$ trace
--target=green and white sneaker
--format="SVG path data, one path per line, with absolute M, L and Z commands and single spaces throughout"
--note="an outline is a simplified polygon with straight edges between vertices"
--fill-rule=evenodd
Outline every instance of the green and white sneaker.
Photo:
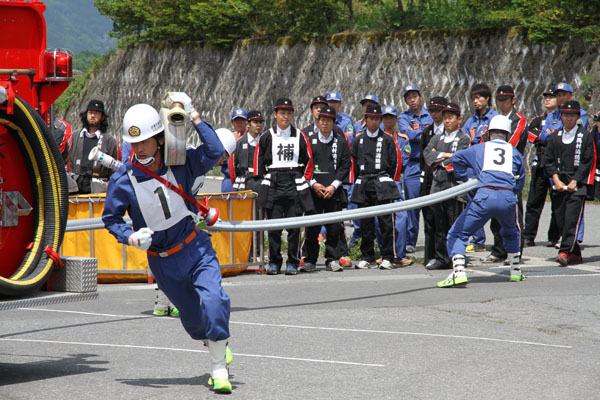
M 526 280 L 526 276 L 524 275 L 520 269 L 519 270 L 511 269 L 510 274 L 510 282 L 518 282 Z
M 174 307 L 171 307 L 169 311 L 169 316 L 174 317 L 179 317 L 179 312 L 178 308 Z
M 209 385 L 211 385 L 214 391 L 218 393 L 231 394 L 232 392 L 232 386 L 229 380 L 230 379 L 223 378 L 219 378 L 215 379 L 209 378 Z
M 462 285 L 467 285 L 468 281 L 466 273 L 463 269 L 459 271 L 453 271 L 445 280 L 437 282 L 437 287 L 443 288 L 450 287 L 454 287 Z
M 153 315 L 156 316 L 167 316 L 169 315 L 169 311 L 167 310 L 159 310 L 155 309 L 153 312 Z

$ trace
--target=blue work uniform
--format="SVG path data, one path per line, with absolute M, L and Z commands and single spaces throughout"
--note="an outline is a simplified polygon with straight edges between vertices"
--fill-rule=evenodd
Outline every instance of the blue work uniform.
M 483 142 L 483 135 L 487 130 L 490 122 L 493 117 L 500 114 L 491 108 L 488 108 L 482 116 L 477 111 L 466 121 L 462 129 L 464 133 L 471 137 L 471 144 L 477 144 Z M 486 237 L 483 227 L 481 229 L 473 234 L 472 243 L 474 246 L 479 247 L 485 245 Z M 469 200 L 471 200 L 474 194 L 470 192 L 469 196 Z
M 400 259 L 406 259 L 406 251 L 408 227 L 408 212 L 406 211 L 396 212 L 394 222 L 396 234 L 395 243 L 395 258 Z M 398 150 L 401 154 L 402 160 L 402 169 L 405 169 L 409 161 L 411 153 L 411 148 L 409 139 L 405 135 L 399 134 L 394 134 L 395 138 L 397 141 Z M 402 188 L 402 181 L 400 180 L 395 182 L 400 193 L 400 199 L 395 201 L 396 202 L 405 200 L 404 199 Z M 378 237 L 378 243 L 382 243 L 383 239 L 379 240 Z M 376 231 L 380 234 L 380 230 Z
M 340 111 L 341 112 L 337 112 L 336 121 L 336 125 L 341 128 L 348 137 L 350 141 L 354 140 L 349 138 L 354 136 L 354 123 L 350 115 Z
M 141 228 L 148 227 L 154 231 L 151 245 L 148 251 L 148 263 L 159 287 L 179 310 L 182 325 L 193 339 L 218 341 L 229 338 L 230 299 L 221 286 L 221 273 L 218 261 L 208 233 L 195 227 L 193 217 L 197 212 L 194 205 L 133 165 L 129 164 L 122 167 L 112 175 L 108 187 L 102 219 L 106 227 L 119 243 L 128 244 L 129 235 Z M 202 143 L 198 148 L 186 150 L 186 163 L 180 166 L 162 167 L 157 174 L 177 186 L 190 195 L 196 178 L 209 172 L 225 150 L 212 127 L 204 122 L 194 125 Z M 133 230 L 123 219 L 126 212 L 133 221 Z
M 426 108 L 422 108 L 418 116 L 409 109 L 400 114 L 398 118 L 399 132 L 409 137 L 411 150 L 411 154 L 403 172 L 404 178 L 404 193 L 407 200 L 419 197 L 420 193 L 420 178 L 421 174 L 420 163 L 420 146 L 421 134 L 427 126 L 433 124 L 433 120 Z M 419 228 L 419 209 L 408 210 L 408 221 L 407 244 L 414 247 L 416 244 Z
M 457 152 L 451 157 L 455 178 L 466 180 L 473 172 L 478 180 L 477 190 L 472 200 L 454 223 L 447 236 L 447 248 L 449 256 L 464 255 L 469 236 L 483 227 L 489 219 L 496 218 L 501 226 L 500 233 L 502 237 L 502 241 L 508 253 L 520 253 L 520 234 L 516 220 L 517 204 L 517 193 L 522 191 L 525 180 L 525 171 L 523 158 L 519 152 L 503 139 L 497 137 L 491 140 Z

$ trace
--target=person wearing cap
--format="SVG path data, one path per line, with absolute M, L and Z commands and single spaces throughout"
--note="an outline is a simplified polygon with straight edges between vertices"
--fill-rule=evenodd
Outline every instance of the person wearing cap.
M 220 266 L 208 232 L 195 227 L 201 216 L 192 195 L 192 187 L 196 178 L 209 172 L 221 157 L 227 154 L 222 142 L 236 143 L 232 134 L 228 140 L 221 139 L 209 124 L 201 120 L 189 97 L 183 92 L 170 93 L 168 103 L 180 102 L 188 114 L 202 144 L 194 149 L 187 149 L 185 165 L 169 166 L 164 165 L 164 127 L 157 111 L 148 104 L 136 104 L 128 109 L 123 120 L 123 140 L 131 143 L 135 156 L 131 164 L 124 165 L 111 176 L 102 217 L 104 225 L 119 243 L 127 244 L 147 252 L 149 266 L 160 288 L 178 309 L 181 323 L 192 339 L 202 341 L 208 348 L 211 365 L 209 384 L 215 392 L 232 393 L 227 366 L 232 361 L 232 353 L 228 346 L 229 332 L 230 299 L 222 288 Z M 124 219 L 126 212 L 131 219 L 131 226 Z
M 552 178 L 553 189 L 550 196 L 554 198 L 552 203 L 562 237 L 558 254 L 556 261 L 563 266 L 581 263 L 582 259 L 581 249 L 577 239 L 578 230 L 583 218 L 586 197 L 592 197 L 596 166 L 596 151 L 593 137 L 579 122 L 581 115 L 581 110 L 579 102 L 572 100 L 564 102 L 559 108 L 562 122 L 561 130 L 553 134 L 549 135 L 543 161 L 547 175 Z
M 243 107 L 239 107 L 234 109 L 231 115 L 231 122 L 233 129 L 233 133 L 238 140 L 247 133 L 248 127 L 248 113 Z M 234 179 L 231 175 L 229 163 L 229 159 L 225 159 L 221 164 L 221 171 L 224 176 L 224 178 L 221 184 L 221 193 L 232 192 L 234 189 L 233 185 Z
M 344 133 L 348 136 L 350 143 L 354 135 L 353 126 L 354 128 L 354 123 L 351 116 L 341 111 L 342 103 L 342 97 L 340 93 L 336 91 L 329 91 L 326 96 L 326 98 L 328 105 L 335 109 L 337 114 L 336 121 L 336 125 L 340 127 Z
M 472 103 L 475 109 L 475 113 L 467 119 L 463 127 L 463 132 L 471 137 L 472 144 L 482 143 L 483 139 L 482 136 L 488 128 L 491 119 L 498 114 L 490 105 L 492 96 L 492 92 L 489 86 L 484 82 L 476 83 L 471 87 L 470 96 Z M 472 239 L 466 250 L 468 252 L 481 251 L 485 250 L 485 244 L 486 238 L 484 229 L 482 228 L 474 234 Z M 473 193 L 468 196 L 472 197 Z
M 424 108 L 421 93 L 417 86 L 412 84 L 403 87 L 403 97 L 409 109 L 401 113 L 398 119 L 399 129 L 400 133 L 407 135 L 410 139 L 411 155 L 407 164 L 403 171 L 405 196 L 407 200 L 419 197 L 420 187 L 420 146 L 421 134 L 425 128 L 433 123 L 433 121 L 428 111 Z M 415 251 L 416 244 L 419 228 L 419 215 L 420 209 L 408 210 L 409 221 L 408 222 L 407 252 L 411 253 Z
M 526 205 L 525 220 L 525 227 L 523 231 L 524 241 L 524 246 L 535 246 L 535 240 L 539 226 L 539 222 L 543 208 L 545 204 L 547 195 L 551 188 L 550 181 L 546 175 L 543 163 L 542 161 L 545 149 L 545 144 L 541 142 L 540 136 L 544 128 L 547 115 L 558 108 L 557 100 L 551 88 L 543 92 L 544 114 L 534 117 L 529 124 L 527 133 L 528 139 L 535 147 L 535 154 L 531 166 L 531 177 Z M 560 233 L 556 221 L 556 216 L 552 212 L 547 235 L 549 246 L 553 246 L 560 240 Z
M 313 120 L 310 124 L 303 128 L 302 130 L 305 134 L 310 136 L 315 132 L 319 132 L 318 121 L 320 110 L 324 107 L 328 106 L 328 102 L 324 96 L 319 95 L 313 98 L 310 104 L 310 109 Z
M 251 190 L 257 194 L 260 186 L 260 178 L 254 175 L 254 158 L 256 147 L 259 141 L 260 136 L 264 129 L 264 117 L 260 111 L 253 110 L 247 113 L 248 123 L 248 130 L 237 142 L 234 154 L 230 157 L 228 162 L 231 173 L 231 181 L 233 185 L 233 190 L 238 191 Z
M 395 183 L 400 177 L 402 162 L 401 156 L 392 136 L 379 128 L 382 121 L 382 111 L 380 105 L 368 105 L 365 113 L 366 131 L 353 141 L 351 154 L 354 161 L 355 184 L 351 200 L 357 204 L 359 208 L 383 204 L 388 204 L 400 198 L 400 194 Z M 378 216 L 382 237 L 380 245 L 382 261 L 379 267 L 375 261 L 374 240 L 375 234 L 373 217 L 361 219 L 361 260 L 355 267 L 360 269 L 373 268 L 391 269 L 394 258 L 394 233 L 393 214 Z
M 554 86 L 553 92 L 557 100 L 558 108 L 550 113 L 548 115 L 546 119 L 544 129 L 540 137 L 542 143 L 547 143 L 549 136 L 561 130 L 563 126 L 560 109 L 565 102 L 574 100 L 574 91 L 571 85 L 565 82 L 560 82 Z M 588 116 L 586 111 L 580 108 L 580 117 L 577 122 L 577 123 L 582 125 L 588 131 Z M 577 239 L 579 243 L 583 242 L 584 230 L 584 218 L 579 225 Z M 555 243 L 554 247 L 556 248 L 560 247 L 558 243 Z
M 301 130 L 310 137 L 314 134 L 318 134 L 320 130 L 318 122 L 320 110 L 324 107 L 329 107 L 328 103 L 325 96 L 317 96 L 311 100 L 311 114 L 313 117 L 313 122 Z M 349 256 L 349 250 L 345 230 L 344 222 L 340 222 L 339 237 L 338 243 L 340 256 L 339 262 L 344 267 L 352 267 L 352 262 Z M 344 182 L 343 187 L 348 199 L 345 206 L 349 209 L 356 208 L 356 205 L 348 202 L 351 195 L 353 176 L 353 168 L 351 168 L 348 180 Z M 334 134 L 345 137 L 350 152 L 350 143 L 351 137 L 346 134 L 337 124 L 333 128 Z M 319 239 L 327 237 L 327 229 L 323 226 L 320 234 Z M 303 272 L 311 269 L 303 266 L 300 267 Z M 353 221 L 356 230 L 357 221 Z M 303 253 L 307 252 L 303 248 Z
M 79 114 L 83 127 L 79 134 L 73 135 L 72 155 L 69 161 L 69 168 L 72 174 L 72 178 L 77 182 L 78 189 L 77 194 L 84 194 L 97 193 L 106 191 L 106 184 L 113 173 L 112 169 L 105 167 L 94 161 L 89 160 L 88 155 L 93 148 L 97 148 L 104 153 L 116 159 L 120 159 L 119 151 L 119 147 L 114 137 L 107 132 L 108 126 L 108 117 L 105 110 L 103 101 L 98 100 L 91 100 L 88 104 L 86 110 Z
M 382 120 L 383 130 L 394 138 L 402 159 L 402 168 L 404 168 L 408 162 L 411 152 L 409 137 L 397 131 L 398 111 L 396 107 L 391 105 L 387 105 L 382 108 Z M 407 226 L 408 220 L 408 213 L 405 211 L 395 213 L 394 217 L 395 241 L 394 245 L 395 255 L 393 263 L 402 266 L 407 266 L 413 263 L 406 255 Z M 383 239 L 380 228 L 377 223 L 376 228 L 376 235 L 378 243 L 383 243 Z M 402 194 L 402 181 L 399 180 L 395 182 L 401 197 L 396 202 L 404 200 Z
M 366 107 L 370 104 L 374 104 L 381 105 L 376 95 L 372 94 L 366 94 L 360 102 L 362 108 L 363 116 L 367 108 Z M 350 137 L 350 144 L 355 137 L 363 133 L 366 128 L 366 124 L 364 118 L 360 118 L 354 125 L 353 129 L 353 133 Z
M 498 115 L 491 118 L 488 131 L 490 140 L 456 152 L 451 158 L 455 179 L 465 180 L 472 176 L 476 177 L 478 181 L 475 195 L 452 226 L 447 236 L 447 250 L 452 260 L 453 271 L 445 280 L 438 282 L 437 286 L 443 288 L 466 285 L 468 280 L 465 270 L 465 256 L 468 239 L 474 232 L 482 228 L 490 218 L 496 218 L 502 226 L 501 232 L 503 242 L 509 254 L 510 282 L 519 282 L 525 279 L 520 267 L 520 247 L 519 232 L 515 223 L 517 198 L 515 194 L 523 190 L 525 179 L 525 168 L 522 156 L 506 139 L 512 133 L 511 122 L 506 116 Z
M 458 151 L 469 148 L 471 138 L 460 130 L 460 125 L 462 121 L 461 110 L 457 104 L 449 102 L 442 111 L 444 127 L 444 132 L 431 138 L 423 154 L 424 159 L 428 167 L 432 169 L 433 179 L 430 193 L 437 193 L 461 184 L 453 172 L 452 156 Z M 451 268 L 451 264 L 446 245 L 446 237 L 450 228 L 463 210 L 467 199 L 465 194 L 457 197 L 432 205 L 435 222 L 435 254 L 433 258 L 434 262 L 426 264 L 426 268 L 431 270 Z
M 560 82 L 554 86 L 553 92 L 556 98 L 558 107 L 548 114 L 544 125 L 544 129 L 540 136 L 540 141 L 545 144 L 551 134 L 559 132 L 563 127 L 563 123 L 560 109 L 565 102 L 574 100 L 574 91 L 571 85 L 565 82 Z M 580 109 L 580 117 L 578 121 L 587 131 L 588 128 L 588 118 L 586 110 Z
M 315 213 L 317 214 L 341 211 L 347 202 L 346 194 L 341 183 L 347 182 L 351 166 L 350 150 L 343 132 L 334 132 L 336 113 L 332 107 L 326 106 L 321 109 L 318 119 L 319 131 L 309 136 L 314 166 L 313 176 L 310 182 Z M 327 233 L 325 244 L 326 271 L 344 271 L 338 260 L 342 257 L 339 244 L 341 225 L 337 222 L 326 225 Z M 320 247 L 318 238 L 321 226 L 309 226 L 305 230 L 305 245 L 306 255 L 301 269 L 308 272 L 314 271 L 317 261 Z
M 274 117 L 276 121 L 276 125 L 263 133 L 260 137 L 255 156 L 254 169 L 254 174 L 262 178 L 258 194 L 258 206 L 265 209 L 267 219 L 286 218 L 293 217 L 312 212 L 314 208 L 309 182 L 313 173 L 313 163 L 310 144 L 308 138 L 304 133 L 293 126 L 294 107 L 292 101 L 288 98 L 279 98 L 274 108 Z M 284 273 L 291 276 L 296 274 L 300 264 L 300 232 L 299 228 L 287 229 L 288 239 L 287 265 Z M 269 248 L 269 266 L 266 274 L 275 275 L 281 272 L 283 261 L 281 253 L 281 230 L 274 231 L 270 230 L 268 234 Z
M 425 128 L 421 135 L 421 140 L 420 144 L 421 150 L 420 162 L 421 174 L 420 196 L 425 196 L 430 194 L 433 180 L 433 169 L 428 166 L 424 159 L 424 151 L 427 146 L 433 137 L 445 133 L 442 111 L 449 102 L 446 98 L 439 96 L 433 96 L 428 103 L 428 110 L 432 118 L 433 123 Z M 424 263 L 426 267 L 436 264 L 435 255 L 435 217 L 432 205 L 421 208 L 423 219 L 424 243 Z
M 516 98 L 514 89 L 508 85 L 500 85 L 496 91 L 496 105 L 500 114 L 508 117 L 511 121 L 511 133 L 507 140 L 514 147 L 523 155 L 527 144 L 527 135 L 525 131 L 527 125 L 526 118 L 515 109 Z M 493 232 L 494 242 L 489 255 L 480 260 L 484 263 L 493 263 L 505 260 L 507 257 L 507 252 L 502 243 L 502 239 L 499 231 L 501 226 L 496 219 L 492 218 L 490 224 L 490 230 Z M 523 207 L 522 194 L 518 192 L 517 215 L 517 221 L 520 232 L 523 228 Z M 489 135 L 486 131 L 482 137 L 484 141 L 489 140 Z M 520 235 L 521 247 L 523 249 L 524 240 L 524 236 Z

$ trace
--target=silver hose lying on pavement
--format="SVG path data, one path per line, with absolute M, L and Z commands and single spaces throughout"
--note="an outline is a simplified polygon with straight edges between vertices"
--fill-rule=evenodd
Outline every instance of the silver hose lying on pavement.
M 472 179 L 467 182 L 443 191 L 425 196 L 399 202 L 350 210 L 345 210 L 336 212 L 295 217 L 267 220 L 235 221 L 219 221 L 207 230 L 212 231 L 245 232 L 289 229 L 309 226 L 324 225 L 336 222 L 366 218 L 419 208 L 438 203 L 468 192 L 477 187 L 477 179 Z M 69 220 L 66 231 L 70 232 L 105 228 L 100 218 Z M 129 218 L 125 217 L 126 223 L 132 223 Z

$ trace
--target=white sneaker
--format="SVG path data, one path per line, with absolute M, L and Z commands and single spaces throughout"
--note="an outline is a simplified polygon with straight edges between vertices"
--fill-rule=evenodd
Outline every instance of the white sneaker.
M 355 268 L 360 269 L 368 269 L 370 265 L 370 263 L 369 262 L 365 260 L 361 260 L 358 264 L 355 265 Z
M 331 261 L 326 267 L 326 270 L 334 272 L 343 271 L 343 267 L 338 263 L 340 262 L 333 260 L 335 261 Z
M 385 260 L 385 258 L 379 266 L 381 270 L 382 269 L 391 270 L 393 268 L 392 264 L 389 260 Z

